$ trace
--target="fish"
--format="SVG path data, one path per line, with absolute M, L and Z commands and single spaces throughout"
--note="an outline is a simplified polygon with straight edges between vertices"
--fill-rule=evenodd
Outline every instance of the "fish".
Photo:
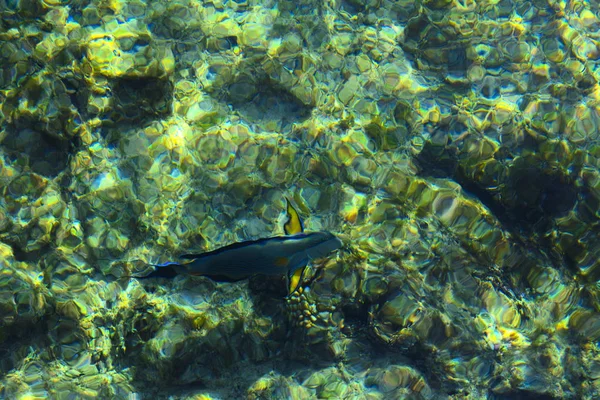
M 284 225 L 285 236 L 278 236 L 238 242 L 207 252 L 199 254 L 184 254 L 179 257 L 181 261 L 175 262 L 171 261 L 161 264 L 152 264 L 155 270 L 142 278 L 172 278 L 180 274 L 185 274 L 193 276 L 205 276 L 218 281 L 236 281 L 248 278 L 255 275 L 285 275 L 287 279 L 288 295 L 293 294 L 299 287 L 307 267 L 312 260 L 323 258 L 342 247 L 342 241 L 332 233 L 326 231 L 310 232 L 305 232 L 301 218 L 288 199 L 286 209 L 287 219 Z

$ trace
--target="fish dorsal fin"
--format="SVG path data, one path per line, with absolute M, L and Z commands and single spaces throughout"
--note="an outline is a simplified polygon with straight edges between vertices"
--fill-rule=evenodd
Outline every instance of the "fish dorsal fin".
M 303 232 L 303 226 L 302 221 L 299 216 L 297 212 L 289 200 L 286 197 L 287 206 L 286 210 L 288 219 L 284 226 L 284 230 L 286 235 L 292 235 Z

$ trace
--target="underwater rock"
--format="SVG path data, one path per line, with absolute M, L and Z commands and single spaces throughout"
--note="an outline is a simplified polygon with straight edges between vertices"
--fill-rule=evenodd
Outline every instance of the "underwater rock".
M 5 341 L 6 335 L 11 331 L 7 328 L 15 324 L 21 327 L 36 323 L 49 309 L 52 296 L 42 281 L 42 272 L 34 266 L 24 262 L 16 261 L 11 247 L 4 243 L 0 243 L 0 269 L 2 273 L 2 284 L 0 290 L 0 306 L 2 310 L 2 317 L 0 325 L 2 326 L 1 338 Z
M 409 367 L 395 365 L 391 365 L 386 368 L 376 368 L 369 370 L 365 380 L 365 385 L 369 387 L 373 385 L 385 396 L 401 397 L 414 395 L 424 398 L 433 398 L 433 393 L 423 377 L 416 371 Z
M 301 399 L 309 397 L 309 391 L 289 377 L 282 376 L 273 372 L 268 375 L 260 378 L 249 387 L 247 393 L 247 398 L 251 400 L 257 399 L 278 397 L 290 399 Z
M 24 129 L 34 129 L 42 135 L 43 142 L 34 144 L 34 148 L 26 150 L 33 153 L 40 152 L 39 146 L 45 142 L 57 147 L 60 151 L 67 146 L 68 141 L 77 135 L 78 131 L 77 121 L 81 121 L 81 114 L 86 110 L 80 109 L 78 101 L 74 101 L 77 90 L 84 88 L 80 78 L 67 73 L 66 76 L 59 76 L 50 67 L 36 72 L 24 78 L 24 82 L 6 93 L 6 97 L 2 104 L 1 110 L 11 128 L 10 131 L 13 135 Z M 9 146 L 18 149 L 19 145 L 12 142 Z M 9 138 L 10 143 L 15 138 Z
M 146 77 L 163 78 L 171 74 L 174 66 L 173 54 L 168 47 L 160 46 L 154 46 L 151 42 L 151 34 L 142 22 L 134 20 L 121 23 L 115 19 L 102 24 L 103 26 L 89 31 L 84 47 L 86 55 L 82 69 L 89 68 L 91 73 L 101 75 L 110 78 L 121 78 L 125 77 L 134 78 Z M 140 44 L 135 46 L 136 41 Z

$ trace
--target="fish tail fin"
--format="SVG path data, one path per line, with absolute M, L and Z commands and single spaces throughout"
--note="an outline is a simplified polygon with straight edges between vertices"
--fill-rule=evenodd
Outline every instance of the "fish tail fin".
M 167 263 L 163 264 L 157 264 L 159 265 L 151 264 L 156 269 L 149 274 L 144 276 L 137 277 L 138 279 L 157 278 L 164 278 L 171 279 L 178 275 L 177 267 L 181 267 L 181 265 L 177 263 Z

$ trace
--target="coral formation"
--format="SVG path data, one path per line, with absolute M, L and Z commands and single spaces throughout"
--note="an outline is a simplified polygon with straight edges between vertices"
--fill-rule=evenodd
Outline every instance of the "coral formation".
M 133 395 L 156 398 L 250 398 L 597 398 L 600 390 L 600 286 L 599 38 L 600 8 L 595 2 L 521 1 L 277 1 L 22 1 L 0 1 L 0 245 L 0 398 L 128 398 Z M 135 279 L 152 265 L 188 252 L 207 251 L 242 240 L 281 235 L 286 196 L 292 198 L 304 218 L 306 231 L 330 230 L 344 242 L 343 250 L 331 258 L 313 261 L 297 292 L 285 299 L 285 283 L 276 278 L 217 283 L 205 277 L 179 277 L 172 281 Z

